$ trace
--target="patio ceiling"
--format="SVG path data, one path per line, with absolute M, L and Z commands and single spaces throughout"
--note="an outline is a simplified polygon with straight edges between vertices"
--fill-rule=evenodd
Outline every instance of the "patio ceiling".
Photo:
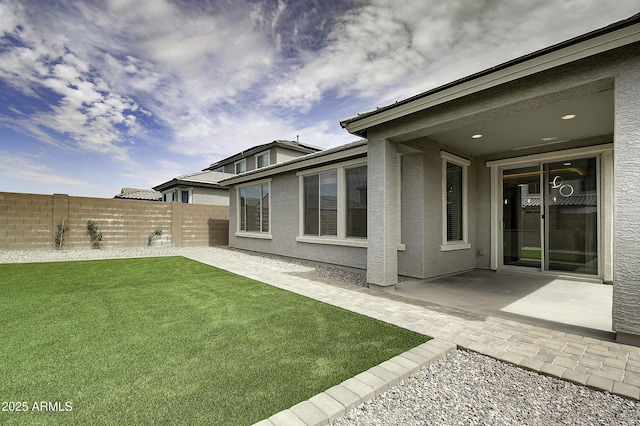
M 566 142 L 613 135 L 614 129 L 614 102 L 612 90 L 604 90 L 584 96 L 572 98 L 549 104 L 528 108 L 519 112 L 511 113 L 507 110 L 502 116 L 492 119 L 479 119 L 471 124 L 467 124 L 437 133 L 427 133 L 426 129 L 423 135 L 444 145 L 452 147 L 475 156 L 480 156 L 508 152 L 513 152 L 515 156 L 523 149 L 542 147 L 552 150 L 554 145 Z M 568 115 L 576 116 L 568 119 Z

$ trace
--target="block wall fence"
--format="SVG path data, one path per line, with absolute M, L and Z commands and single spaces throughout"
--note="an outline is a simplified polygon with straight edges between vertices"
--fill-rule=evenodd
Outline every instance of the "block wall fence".
M 144 247 L 148 245 L 148 235 L 157 229 L 162 229 L 162 236 L 153 242 L 154 246 L 163 245 L 176 247 L 228 245 L 229 206 L 196 205 L 191 204 L 81 197 L 75 197 L 64 194 L 43 195 L 0 192 L 0 250 L 46 250 L 55 248 L 55 237 L 59 221 L 65 218 L 66 226 L 63 249 L 91 249 L 92 245 L 86 227 L 88 219 L 94 220 L 103 234 L 102 248 L 133 247 Z

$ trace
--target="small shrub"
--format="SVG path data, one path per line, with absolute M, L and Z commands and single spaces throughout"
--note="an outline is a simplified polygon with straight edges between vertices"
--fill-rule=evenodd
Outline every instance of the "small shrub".
M 102 243 L 103 237 L 102 231 L 99 228 L 96 222 L 90 219 L 87 223 L 87 228 L 92 244 L 93 248 L 100 248 Z
M 149 234 L 148 239 L 148 246 L 151 246 L 154 240 L 159 237 L 162 236 L 162 229 L 157 229 L 155 230 Z
M 57 226 L 57 230 L 55 235 L 55 239 L 56 249 L 61 250 L 64 243 L 64 238 L 67 224 L 65 219 L 61 219 L 58 223 Z

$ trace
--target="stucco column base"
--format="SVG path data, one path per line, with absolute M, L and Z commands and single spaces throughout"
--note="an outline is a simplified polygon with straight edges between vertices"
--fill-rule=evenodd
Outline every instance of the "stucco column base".
M 368 285 L 369 289 L 377 291 L 381 291 L 392 290 L 397 286 L 394 284 L 390 284 L 382 285 L 370 283 L 368 283 Z
M 625 333 L 618 332 L 617 334 L 616 332 L 616 342 L 618 343 L 640 347 L 640 335 L 635 334 Z

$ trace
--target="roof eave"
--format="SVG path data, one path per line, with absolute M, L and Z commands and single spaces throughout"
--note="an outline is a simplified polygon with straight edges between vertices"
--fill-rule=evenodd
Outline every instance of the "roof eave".
M 312 167 L 316 165 L 332 162 L 340 161 L 344 159 L 359 156 L 366 156 L 368 149 L 367 140 L 357 142 L 295 158 L 285 162 L 275 164 L 271 166 L 259 169 L 255 169 L 245 173 L 220 181 L 221 185 L 229 186 L 252 181 L 269 177 L 273 175 L 298 170 L 304 168 Z
M 305 144 L 297 143 L 300 145 L 295 146 L 284 143 L 285 142 L 294 142 L 290 141 L 277 140 L 264 144 L 252 147 L 246 150 L 212 164 L 203 170 L 213 170 L 235 162 L 251 155 L 260 153 L 269 149 L 274 146 L 278 146 L 303 153 L 308 154 L 322 150 L 320 148 Z
M 640 41 L 640 13 L 628 19 L 518 58 L 420 94 L 395 103 L 342 120 L 340 125 L 354 135 L 366 137 L 368 128 L 417 112 L 493 87 L 600 53 Z
M 152 188 L 153 189 L 160 192 L 171 188 L 177 186 L 200 187 L 206 188 L 221 189 L 227 189 L 226 187 L 217 183 L 198 182 L 185 180 L 173 179 L 170 181 L 162 184 Z

